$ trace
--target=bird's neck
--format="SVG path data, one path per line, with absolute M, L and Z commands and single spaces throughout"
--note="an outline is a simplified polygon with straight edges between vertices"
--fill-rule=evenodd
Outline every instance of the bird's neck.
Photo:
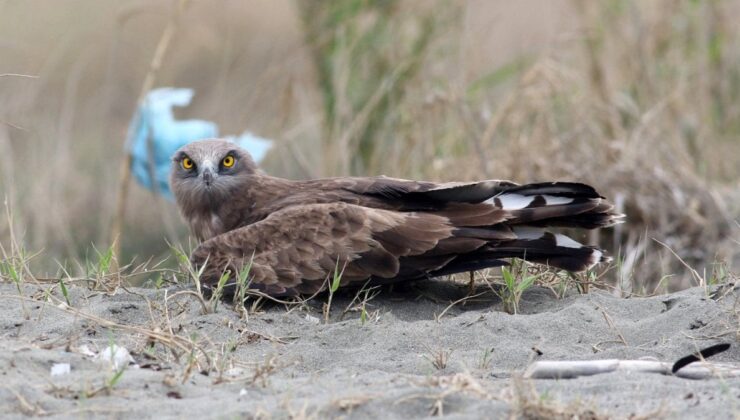
M 190 225 L 191 231 L 201 240 L 206 240 L 215 236 L 259 221 L 267 217 L 273 210 L 272 204 L 291 192 L 291 185 L 292 181 L 280 178 L 259 174 L 254 174 L 245 178 L 241 186 L 226 197 L 220 197 L 193 209 L 192 214 L 185 215 Z

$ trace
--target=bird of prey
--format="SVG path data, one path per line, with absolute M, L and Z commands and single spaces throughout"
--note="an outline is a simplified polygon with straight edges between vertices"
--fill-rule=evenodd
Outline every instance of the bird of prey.
M 407 281 L 507 265 L 506 259 L 517 258 L 575 272 L 584 270 L 609 259 L 601 249 L 583 245 L 563 234 L 550 231 L 555 227 L 595 229 L 621 222 L 622 215 L 613 212 L 613 206 L 590 186 L 581 183 L 553 182 L 520 185 L 507 181 L 491 180 L 461 183 L 437 183 L 380 177 L 343 177 L 302 181 L 287 180 L 262 173 L 247 152 L 231 142 L 214 139 L 191 143 L 179 149 L 173 157 L 170 181 L 179 208 L 191 231 L 201 242 L 191 255 L 191 262 L 201 273 L 201 284 L 213 288 L 227 271 L 233 279 L 249 265 L 249 287 L 275 297 L 317 293 L 327 287 L 328 279 L 337 271 L 341 271 L 340 286 Z

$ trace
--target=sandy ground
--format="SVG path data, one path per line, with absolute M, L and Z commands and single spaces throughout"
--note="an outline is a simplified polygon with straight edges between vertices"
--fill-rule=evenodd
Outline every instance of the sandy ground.
M 321 309 L 325 295 L 297 307 L 267 303 L 244 319 L 228 305 L 220 305 L 216 313 L 204 314 L 200 302 L 181 288 L 119 290 L 107 293 L 69 286 L 70 308 L 58 304 L 62 296 L 58 287 L 25 285 L 20 295 L 14 284 L 0 284 L 0 411 L 5 419 L 39 415 L 54 417 L 165 418 L 199 417 L 214 418 L 423 418 L 441 414 L 451 418 L 553 417 L 558 414 L 591 417 L 737 418 L 740 412 L 740 378 L 693 380 L 647 373 L 611 373 L 564 380 L 523 380 L 519 375 L 534 360 L 641 359 L 674 360 L 717 342 L 732 343 L 732 349 L 713 358 L 718 361 L 739 362 L 738 329 L 740 290 L 728 289 L 711 297 L 715 289 L 696 288 L 669 295 L 646 298 L 619 299 L 601 291 L 558 298 L 549 289 L 535 288 L 525 292 L 518 315 L 504 313 L 498 298 L 488 295 L 444 310 L 468 291 L 462 286 L 441 281 L 417 284 L 406 290 L 384 291 L 366 306 L 369 315 L 364 325 L 357 310 L 339 316 L 354 295 L 335 295 L 331 320 L 325 324 Z M 127 348 L 135 361 L 117 377 L 109 361 L 95 360 L 94 354 L 114 344 Z M 70 372 L 51 376 L 54 364 L 70 364 Z

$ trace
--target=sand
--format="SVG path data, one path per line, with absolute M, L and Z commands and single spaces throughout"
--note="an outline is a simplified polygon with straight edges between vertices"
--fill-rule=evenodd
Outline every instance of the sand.
M 107 293 L 69 284 L 70 307 L 66 307 L 59 289 L 52 284 L 23 286 L 20 293 L 14 284 L 0 283 L 0 411 L 5 419 L 25 416 L 135 418 L 421 418 L 442 415 L 451 418 L 505 418 L 511 416 L 568 416 L 618 418 L 662 417 L 671 418 L 730 418 L 740 416 L 740 378 L 693 380 L 651 373 L 618 372 L 571 379 L 521 379 L 521 373 L 535 360 L 642 359 L 672 361 L 715 343 L 732 343 L 730 350 L 711 359 L 726 362 L 740 362 L 738 341 L 740 289 L 694 288 L 670 295 L 624 299 L 600 290 L 558 298 L 550 289 L 536 287 L 524 293 L 518 315 L 505 313 L 498 298 L 490 294 L 448 308 L 450 303 L 466 295 L 466 287 L 441 280 L 419 283 L 404 290 L 384 290 L 366 305 L 367 315 L 363 324 L 358 310 L 340 314 L 355 295 L 350 293 L 334 296 L 332 317 L 326 324 L 321 311 L 326 295 L 297 306 L 265 304 L 244 319 L 228 304 L 219 305 L 216 313 L 204 314 L 202 306 L 184 287 L 120 289 Z M 129 350 L 133 361 L 118 377 L 110 362 L 93 355 L 113 345 Z M 51 376 L 52 367 L 63 374 Z

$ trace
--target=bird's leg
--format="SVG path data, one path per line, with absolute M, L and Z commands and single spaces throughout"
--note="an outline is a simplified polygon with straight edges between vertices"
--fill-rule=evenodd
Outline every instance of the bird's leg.
M 474 293 L 475 289 L 475 280 L 474 271 L 470 271 L 469 274 L 470 280 L 469 278 L 468 289 L 468 296 L 472 295 Z

